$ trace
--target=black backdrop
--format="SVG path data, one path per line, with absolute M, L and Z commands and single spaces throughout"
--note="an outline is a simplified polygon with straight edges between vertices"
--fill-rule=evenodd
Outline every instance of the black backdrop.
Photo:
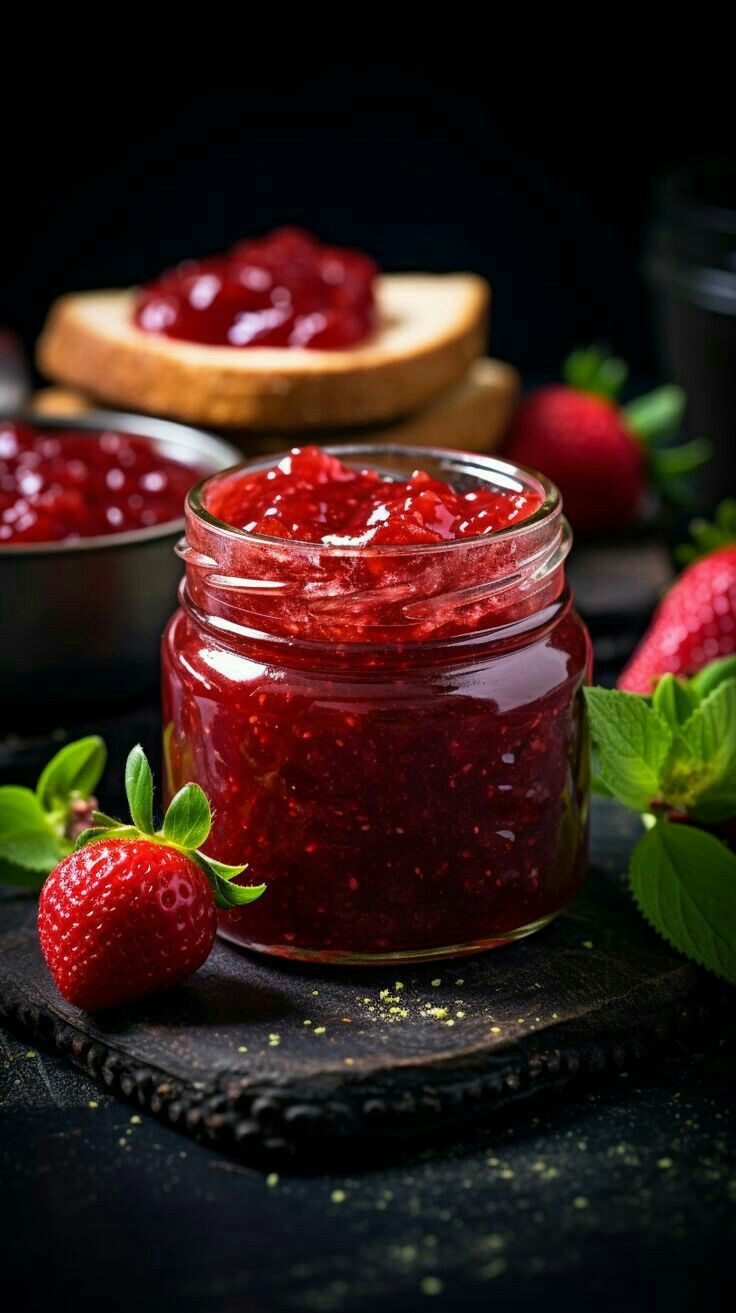
M 477 269 L 494 285 L 493 349 L 535 376 L 553 373 L 571 345 L 602 336 L 627 355 L 640 376 L 654 369 L 655 350 L 639 264 L 642 238 L 655 175 L 679 160 L 730 147 L 728 88 L 709 54 L 708 87 L 695 92 L 691 80 L 699 56 L 620 53 L 601 63 L 602 33 L 579 33 L 591 48 L 564 61 L 538 43 L 472 41 L 458 32 L 442 56 L 360 58 L 361 41 L 353 30 L 343 60 L 315 60 L 313 49 L 301 55 L 296 37 L 286 46 L 288 16 L 257 35 L 233 35 L 231 47 L 175 47 L 100 71 L 46 72 L 10 102 L 2 219 L 7 253 L 0 279 L 0 323 L 19 330 L 30 346 L 52 298 L 65 289 L 132 283 L 187 255 L 210 252 L 281 222 L 301 222 L 330 240 L 361 245 L 389 268 Z

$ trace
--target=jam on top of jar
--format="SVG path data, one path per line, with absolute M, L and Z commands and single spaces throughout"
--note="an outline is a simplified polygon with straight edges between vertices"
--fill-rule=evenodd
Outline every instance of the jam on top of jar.
M 181 518 L 184 499 L 192 484 L 202 477 L 203 471 L 164 455 L 158 446 L 146 437 L 117 433 L 42 429 L 29 425 L 0 420 L 0 547 L 45 542 L 59 542 L 142 529 Z
M 354 469 L 318 447 L 295 448 L 273 468 L 223 476 L 212 483 L 206 496 L 206 509 L 217 518 L 234 527 L 272 537 L 348 547 L 423 545 L 484 536 L 527 519 L 542 506 L 542 495 L 530 487 L 522 491 L 483 487 L 464 493 L 418 469 L 406 480 L 394 480 L 373 469 Z
M 140 289 L 134 317 L 140 329 L 168 337 L 219 346 L 301 348 L 332 350 L 350 347 L 366 339 L 374 325 L 374 282 L 379 268 L 362 252 L 325 245 L 308 232 L 294 227 L 282 227 L 259 239 L 244 240 L 226 254 L 183 263 Z

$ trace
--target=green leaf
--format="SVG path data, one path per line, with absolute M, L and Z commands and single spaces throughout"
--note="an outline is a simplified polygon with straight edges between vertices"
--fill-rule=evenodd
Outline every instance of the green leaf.
M 701 702 L 676 737 L 662 772 L 662 794 L 667 801 L 703 823 L 712 824 L 725 820 L 736 814 L 736 680 L 729 680 L 720 684 Z
M 721 684 L 731 679 L 736 680 L 736 655 L 712 661 L 695 675 L 689 682 L 698 699 L 704 699 Z
M 34 891 L 40 890 L 47 876 L 47 872 L 33 870 L 13 863 L 0 856 L 0 884 L 4 884 L 28 889 Z
M 641 697 L 618 690 L 609 690 L 595 687 L 584 690 L 593 741 L 598 752 L 600 780 L 624 804 L 638 811 L 648 811 L 659 794 L 659 773 L 671 746 L 673 735 L 664 717 Z
M 198 852 L 192 855 L 208 877 L 213 889 L 216 905 L 221 909 L 246 905 L 258 899 L 266 889 L 266 885 L 238 885 L 231 883 L 235 874 L 241 874 L 245 867 L 240 868 L 225 865 Z
M 593 346 L 571 352 L 564 364 L 562 372 L 564 380 L 570 387 L 576 390 L 597 395 L 609 400 L 615 400 L 628 377 L 628 368 L 624 361 L 608 354 L 601 346 Z
M 112 817 L 105 813 L 99 811 L 93 810 L 91 815 L 95 825 L 110 829 L 123 826 L 125 823 L 114 817 Z
M 659 680 L 652 699 L 652 705 L 664 718 L 674 731 L 688 720 L 698 705 L 698 697 L 691 684 L 668 673 Z
M 162 833 L 165 839 L 185 849 L 198 849 L 206 840 L 211 830 L 211 814 L 208 801 L 202 789 L 197 784 L 189 783 L 178 792 L 172 801 L 165 816 Z
M 48 874 L 67 851 L 49 821 L 37 797 L 30 789 L 14 786 L 2 786 L 0 790 L 0 858 L 14 866 L 39 873 Z
M 105 766 L 107 753 L 104 741 L 97 736 L 89 736 L 65 745 L 47 764 L 41 774 L 36 787 L 36 795 L 42 807 L 49 812 L 58 808 L 60 804 L 66 804 L 73 794 L 86 799 L 91 796 L 101 777 Z
M 638 438 L 645 442 L 651 442 L 674 432 L 680 426 L 686 403 L 686 396 L 682 389 L 673 385 L 666 385 L 636 399 L 623 408 L 623 413 L 629 427 Z
M 676 555 L 681 563 L 687 565 L 707 554 L 736 542 L 736 498 L 729 498 L 722 501 L 716 509 L 712 523 L 702 518 L 693 519 L 689 526 L 693 542 L 689 544 L 684 544 L 677 548 Z
M 117 825 L 112 828 L 91 827 L 85 830 L 77 837 L 75 844 L 77 850 L 91 843 L 106 840 L 136 840 L 146 836 L 142 836 L 140 831 L 134 826 Z
M 197 859 L 201 858 L 207 865 L 210 871 L 227 881 L 231 881 L 244 872 L 247 869 L 248 863 L 238 866 L 228 865 L 217 861 L 201 853 L 195 853 Z
M 652 456 L 653 477 L 657 483 L 664 484 L 670 479 L 692 474 L 703 466 L 713 455 L 713 446 L 708 440 L 700 438 L 679 445 L 659 448 Z
M 141 745 L 136 745 L 131 751 L 127 759 L 125 774 L 125 787 L 132 819 L 134 823 L 142 833 L 151 835 L 154 831 L 153 814 L 153 780 L 151 770 Z
M 736 855 L 713 836 L 691 826 L 660 821 L 638 841 L 631 860 L 630 880 L 635 899 L 647 920 L 672 945 L 696 962 L 732 983 L 736 983 Z

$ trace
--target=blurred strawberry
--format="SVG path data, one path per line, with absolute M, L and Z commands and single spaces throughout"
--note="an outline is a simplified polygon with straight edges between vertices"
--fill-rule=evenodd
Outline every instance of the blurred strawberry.
M 695 545 L 680 550 L 681 558 L 690 563 L 666 595 L 655 612 L 650 626 L 618 681 L 619 689 L 648 695 L 662 675 L 691 676 L 713 660 L 736 654 L 736 499 L 721 503 L 713 524 L 697 519 L 691 527 Z
M 620 529 L 635 520 L 641 511 L 647 490 L 651 485 L 673 500 L 682 500 L 685 479 L 710 455 L 710 445 L 699 439 L 676 448 L 657 445 L 678 427 L 686 400 L 681 389 L 666 385 L 622 408 L 616 400 L 628 374 L 626 364 L 594 347 L 572 353 L 563 368 L 564 383 L 542 387 L 520 403 L 513 420 L 504 453 L 515 462 L 533 467 L 548 476 L 561 490 L 566 514 L 579 537 Z

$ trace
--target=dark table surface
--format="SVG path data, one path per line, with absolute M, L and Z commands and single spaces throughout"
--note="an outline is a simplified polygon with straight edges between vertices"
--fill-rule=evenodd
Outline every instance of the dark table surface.
M 693 1052 L 671 1050 L 633 1069 L 524 1106 L 454 1137 L 411 1148 L 346 1174 L 266 1175 L 194 1143 L 101 1092 L 86 1076 L 0 1030 L 0 1180 L 2 1184 L 2 1287 L 9 1313 L 60 1305 L 186 1312 L 292 1310 L 326 1313 L 370 1309 L 464 1309 L 556 1307 L 667 1311 L 733 1307 L 736 1182 L 732 1111 L 736 1072 L 734 1036 L 709 1037 Z

